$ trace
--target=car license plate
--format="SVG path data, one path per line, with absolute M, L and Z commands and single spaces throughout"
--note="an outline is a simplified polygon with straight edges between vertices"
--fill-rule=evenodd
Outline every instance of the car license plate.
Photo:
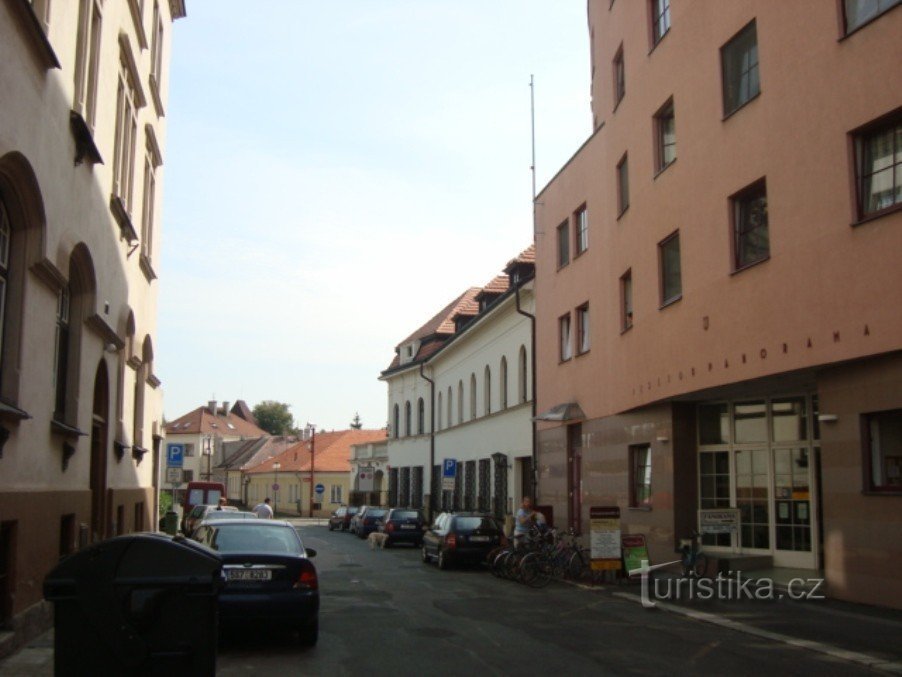
M 402 526 L 401 524 L 401 529 L 406 530 L 411 530 L 416 528 L 416 526 L 415 525 L 403 524 Z
M 490 538 L 489 536 L 482 536 L 476 535 L 478 536 L 471 536 L 469 540 L 472 542 L 487 542 L 491 539 Z
M 230 569 L 228 572 L 228 580 L 233 581 L 269 581 L 272 577 L 272 571 L 268 569 Z

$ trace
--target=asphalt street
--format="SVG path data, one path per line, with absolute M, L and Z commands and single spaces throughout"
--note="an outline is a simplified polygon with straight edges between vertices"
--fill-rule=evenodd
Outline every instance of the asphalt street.
M 320 641 L 314 649 L 301 649 L 276 628 L 251 629 L 220 644 L 218 675 L 278 674 L 283 675 L 502 675 L 558 672 L 570 675 L 620 675 L 699 674 L 758 675 L 769 672 L 784 675 L 837 675 L 872 674 L 862 666 L 804 648 L 753 636 L 661 610 L 646 610 L 634 601 L 613 595 L 616 585 L 598 591 L 553 583 L 540 591 L 497 579 L 481 569 L 441 570 L 421 562 L 420 552 L 407 546 L 371 551 L 366 541 L 319 526 L 304 526 L 299 529 L 306 546 L 316 549 L 321 589 Z

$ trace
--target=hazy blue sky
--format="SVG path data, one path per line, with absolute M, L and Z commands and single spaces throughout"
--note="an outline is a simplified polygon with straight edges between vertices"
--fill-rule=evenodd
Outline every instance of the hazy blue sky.
M 535 73 L 538 187 L 548 181 L 591 131 L 585 0 L 188 0 L 188 17 L 175 23 L 167 118 L 157 370 L 163 381 L 166 415 L 170 420 L 213 398 L 254 404 L 266 398 L 288 402 L 298 423 L 312 422 L 325 429 L 345 427 L 358 410 L 366 427 L 382 427 L 387 421 L 386 386 L 376 378 L 392 359 L 395 345 L 466 288 L 484 284 L 532 240 L 530 157 L 529 76 Z

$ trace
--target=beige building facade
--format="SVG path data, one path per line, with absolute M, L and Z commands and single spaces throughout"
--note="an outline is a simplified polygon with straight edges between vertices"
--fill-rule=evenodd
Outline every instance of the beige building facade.
M 169 54 L 173 20 L 186 15 L 183 1 L 82 0 L 6 0 L 0 4 L 0 234 L 0 622 L 0 630 L 11 630 L 0 652 L 14 648 L 46 622 L 46 606 L 41 602 L 43 576 L 64 556 L 90 542 L 116 534 L 155 528 L 159 446 L 162 439 L 162 391 L 154 369 L 161 192 L 164 158 Z
M 893 3 L 728 1 L 713 3 L 589 0 L 594 132 L 536 199 L 538 414 L 555 411 L 557 420 L 540 423 L 538 458 L 540 502 L 553 505 L 557 521 L 587 531 L 590 506 L 620 506 L 623 531 L 646 534 L 653 562 L 671 560 L 675 542 L 699 526 L 700 508 L 736 508 L 742 517 L 736 534 L 704 537 L 704 551 L 726 560 L 738 553 L 761 566 L 823 572 L 831 596 L 902 608 L 902 577 L 893 565 L 902 555 L 902 272 L 894 254 L 902 249 L 902 49 L 902 10 Z

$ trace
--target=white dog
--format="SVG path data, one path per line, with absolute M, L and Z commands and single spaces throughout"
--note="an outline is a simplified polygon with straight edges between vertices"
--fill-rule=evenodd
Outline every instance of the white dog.
M 369 545 L 371 550 L 375 550 L 377 545 L 384 550 L 386 542 L 388 538 L 387 534 L 379 532 L 374 531 L 368 535 L 368 539 Z

